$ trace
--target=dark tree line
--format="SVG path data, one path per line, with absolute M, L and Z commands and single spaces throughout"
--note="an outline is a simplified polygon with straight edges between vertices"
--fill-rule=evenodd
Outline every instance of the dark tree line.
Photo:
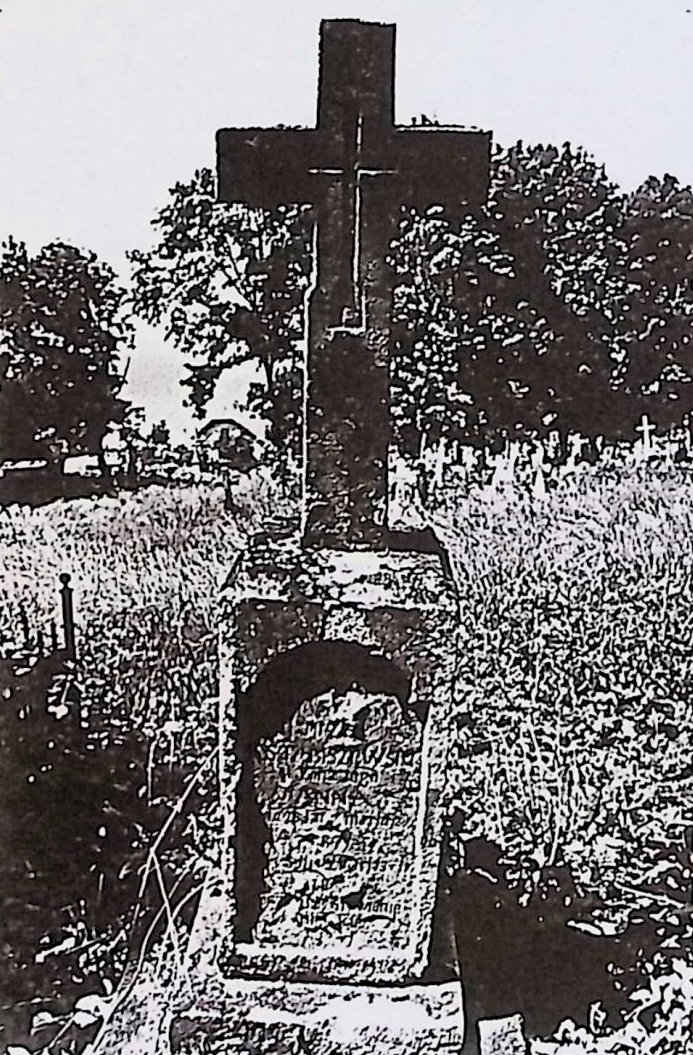
M 692 228 L 693 194 L 671 177 L 649 180 L 634 194 L 624 195 L 583 150 L 517 144 L 494 152 L 490 195 L 484 207 L 455 227 L 440 209 L 404 216 L 391 250 L 395 300 L 392 410 L 399 442 L 408 451 L 447 435 L 480 445 L 524 437 L 543 438 L 552 432 L 563 444 L 573 431 L 593 440 L 632 441 L 643 414 L 664 431 L 685 420 L 691 409 Z M 135 253 L 135 308 L 151 321 L 168 320 L 169 335 L 188 359 L 190 399 L 202 416 L 221 372 L 241 362 L 256 360 L 261 378 L 251 391 L 253 406 L 271 417 L 274 441 L 286 445 L 299 424 L 304 295 L 310 270 L 307 213 L 296 208 L 269 213 L 215 203 L 213 174 L 206 170 L 173 190 L 171 202 L 155 220 L 160 242 L 150 253 Z
M 0 459 L 44 459 L 58 471 L 69 454 L 100 454 L 102 440 L 109 423 L 122 422 L 129 405 L 119 396 L 124 382 L 123 354 L 131 348 L 134 330 L 125 308 L 125 294 L 111 268 L 93 255 L 60 243 L 48 245 L 32 256 L 24 243 L 10 239 L 0 248 Z
M 257 379 L 249 387 L 248 409 L 263 414 L 269 423 L 269 436 L 285 460 L 298 458 L 301 403 L 304 315 L 303 302 L 311 268 L 311 233 L 306 211 L 296 206 L 268 212 L 217 203 L 214 178 L 210 170 L 200 170 L 188 184 L 178 184 L 171 190 L 169 203 L 153 221 L 159 239 L 152 251 L 132 251 L 134 312 L 149 322 L 166 326 L 166 335 L 185 357 L 187 375 L 182 382 L 188 402 L 202 419 L 220 376 L 229 369 L 251 362 L 257 367 Z
M 395 289 L 392 370 L 392 411 L 398 443 L 411 453 L 445 436 L 478 445 L 499 445 L 512 438 L 555 436 L 563 444 L 576 431 L 591 441 L 631 441 L 644 414 L 663 432 L 687 420 L 692 408 L 693 193 L 670 176 L 649 179 L 635 193 L 623 194 L 584 150 L 518 144 L 494 152 L 490 193 L 486 205 L 456 225 L 439 209 L 404 215 L 389 255 Z M 157 239 L 151 251 L 131 253 L 132 288 L 126 295 L 112 270 L 93 256 L 56 243 L 31 256 L 22 242 L 8 241 L 0 256 L 0 457 L 43 457 L 58 467 L 68 454 L 98 452 L 108 423 L 120 423 L 128 436 L 135 426 L 131 408 L 121 397 L 125 354 L 132 345 L 136 317 L 161 326 L 186 363 L 182 396 L 202 419 L 222 374 L 252 362 L 257 374 L 248 391 L 248 408 L 264 415 L 284 466 L 298 461 L 305 338 L 304 300 L 312 268 L 310 211 L 295 205 L 270 212 L 216 203 L 213 173 L 201 169 L 188 184 L 178 183 L 153 222 Z
M 634 440 L 636 425 L 645 414 L 663 431 L 683 421 L 692 408 L 691 312 L 693 305 L 693 194 L 670 177 L 651 179 L 633 195 L 623 195 L 583 151 L 517 145 L 494 156 L 490 196 L 485 207 L 456 228 L 440 212 L 405 217 L 391 254 L 396 277 L 396 350 L 394 358 L 394 410 L 405 447 L 445 434 L 478 444 L 503 438 L 544 437 L 554 431 L 563 441 L 572 432 L 609 441 Z

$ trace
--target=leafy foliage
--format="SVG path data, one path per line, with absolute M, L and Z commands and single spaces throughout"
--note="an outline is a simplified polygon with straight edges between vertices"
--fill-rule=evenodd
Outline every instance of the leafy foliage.
M 0 417 L 4 425 L 0 434 L 0 456 L 14 458 L 46 458 L 57 463 L 69 454 L 98 452 L 108 423 L 121 420 L 127 404 L 117 397 L 124 381 L 118 357 L 132 345 L 133 329 L 125 314 L 123 293 L 111 268 L 93 256 L 59 242 L 45 247 L 32 257 L 24 244 L 10 239 L 0 253 Z
M 404 216 L 390 253 L 395 291 L 392 411 L 399 442 L 410 452 L 445 435 L 480 444 L 556 432 L 564 439 L 571 431 L 611 440 L 632 439 L 634 424 L 647 412 L 663 430 L 680 421 L 690 411 L 690 192 L 670 177 L 650 181 L 631 196 L 622 194 L 584 150 L 518 144 L 494 151 L 488 201 L 455 226 L 440 208 Z M 252 386 L 249 405 L 270 417 L 272 438 L 297 456 L 302 376 L 303 306 L 311 265 L 307 209 L 286 208 L 273 213 L 215 203 L 212 173 L 202 169 L 189 184 L 178 184 L 155 222 L 160 240 L 150 253 L 134 252 L 136 310 L 151 322 L 167 321 L 168 335 L 187 358 L 190 400 L 202 415 L 224 370 L 250 360 L 258 362 L 263 379 Z
M 688 300 L 690 283 L 689 193 L 669 178 L 662 183 L 652 180 L 629 198 L 619 192 L 584 151 L 518 144 L 509 149 L 498 148 L 493 156 L 490 195 L 484 207 L 455 227 L 440 210 L 404 217 L 391 253 L 395 276 L 396 348 L 394 366 L 394 412 L 404 447 L 413 450 L 422 438 L 438 439 L 441 433 L 480 443 L 495 438 L 541 437 L 554 430 L 564 438 L 571 432 L 614 440 L 633 438 L 633 427 L 643 413 L 649 413 L 663 429 L 682 419 L 691 407 Z
M 595 1023 L 591 1028 L 578 1027 L 571 1019 L 561 1023 L 551 1040 L 532 1040 L 529 1049 L 532 1055 L 645 1055 L 687 1055 L 691 1050 L 691 1031 L 693 1012 L 693 967 L 689 957 L 679 957 L 670 961 L 657 955 L 648 966 L 648 976 L 644 985 L 631 994 L 631 1009 L 626 1022 L 617 1029 Z
M 674 177 L 666 176 L 661 180 L 650 178 L 628 200 L 620 236 L 618 268 L 627 277 L 620 297 L 615 339 L 618 349 L 625 361 L 624 386 L 641 401 L 644 414 L 649 412 L 663 429 L 680 420 L 683 414 L 690 412 L 693 363 L 691 321 L 693 314 L 693 252 L 690 245 L 693 228 L 693 193 L 690 188 L 682 187 Z
M 152 251 L 132 251 L 135 312 L 151 323 L 166 323 L 166 335 L 186 358 L 188 377 L 182 382 L 188 390 L 190 402 L 201 418 L 223 372 L 246 362 L 255 362 L 262 378 L 251 388 L 250 408 L 263 412 L 271 422 L 271 437 L 279 448 L 289 445 L 296 454 L 303 332 L 303 299 L 311 266 L 310 233 L 305 210 L 295 207 L 280 208 L 272 212 L 218 204 L 211 170 L 198 170 L 191 182 L 174 186 L 169 203 L 153 221 L 159 238 Z
M 161 825 L 161 811 L 142 795 L 145 783 L 146 741 L 133 730 L 114 735 L 103 729 L 99 735 L 80 719 L 80 701 L 73 672 L 61 670 L 54 658 L 39 663 L 28 676 L 3 678 L 3 706 L 0 716 L 0 753 L 2 757 L 3 849 L 0 883 L 3 910 L 0 928 L 2 1013 L 0 1019 L 5 1029 L 15 1016 L 23 1023 L 34 1000 L 49 999 L 55 1009 L 63 1009 L 64 1000 L 99 978 L 99 950 L 110 945 L 117 954 L 108 961 L 110 971 L 127 956 L 127 942 L 122 928 L 131 916 L 140 883 L 139 866 L 145 853 L 148 837 Z M 64 955 L 68 956 L 72 971 L 66 973 Z

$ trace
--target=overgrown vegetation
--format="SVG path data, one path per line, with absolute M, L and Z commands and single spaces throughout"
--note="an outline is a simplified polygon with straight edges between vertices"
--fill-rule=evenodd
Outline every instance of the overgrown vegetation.
M 693 586 L 693 485 L 686 469 L 619 469 L 581 466 L 542 496 L 522 482 L 468 489 L 450 468 L 445 487 L 433 495 L 434 521 L 450 552 L 462 599 L 457 695 L 459 708 L 449 771 L 448 802 L 462 838 L 483 837 L 499 842 L 517 899 L 539 896 L 554 870 L 569 865 L 579 895 L 591 898 L 598 908 L 580 922 L 607 935 L 637 918 L 648 920 L 673 966 L 656 969 L 675 974 L 690 942 L 690 866 L 686 841 L 693 826 L 693 725 L 689 712 Z M 200 487 L 152 488 L 114 498 L 58 503 L 40 509 L 8 508 L 0 516 L 0 554 L 5 570 L 0 610 L 6 650 L 22 609 L 39 623 L 55 616 L 55 584 L 61 570 L 73 573 L 80 637 L 79 710 L 92 736 L 123 742 L 132 733 L 147 739 L 137 779 L 145 797 L 157 798 L 163 788 L 147 789 L 149 765 L 164 771 L 171 760 L 180 768 L 180 784 L 164 792 L 182 793 L 211 747 L 216 688 L 213 642 L 215 590 L 243 545 L 243 536 L 277 511 L 270 483 L 254 477 L 236 497 L 234 511 L 225 510 L 222 491 Z M 166 878 L 173 887 L 186 869 L 180 858 Z M 206 846 L 204 807 L 193 841 Z M 199 871 L 177 890 L 184 895 L 201 879 Z
M 555 487 L 541 497 L 520 482 L 474 490 L 460 501 L 460 480 L 440 494 L 436 522 L 450 552 L 462 597 L 458 676 L 458 726 L 449 767 L 449 793 L 463 841 L 474 835 L 491 838 L 503 848 L 504 874 L 527 913 L 530 928 L 557 892 L 570 898 L 563 914 L 587 935 L 627 935 L 627 944 L 645 964 L 655 948 L 662 950 L 651 996 L 655 1009 L 644 1025 L 633 1016 L 619 1046 L 612 1016 L 598 1040 L 585 1028 L 563 1028 L 561 1051 L 684 1051 L 663 1046 L 663 1014 L 680 1015 L 679 1030 L 693 1009 L 691 1001 L 681 1004 L 691 944 L 691 836 L 693 825 L 691 682 L 693 577 L 692 482 L 687 471 L 640 466 L 605 471 L 598 467 L 560 476 Z M 633 962 L 614 949 L 611 980 L 604 974 L 602 1000 L 613 1007 L 613 985 L 626 993 L 634 987 Z M 555 875 L 568 867 L 575 890 L 558 889 Z M 679 994 L 659 1008 L 660 987 Z M 649 999 L 646 978 L 640 1002 Z
M 451 790 L 457 807 L 466 811 L 473 834 L 484 834 L 502 844 L 528 891 L 544 867 L 568 863 L 582 886 L 608 899 L 613 908 L 643 904 L 653 868 L 660 881 L 666 871 L 660 854 L 680 840 L 693 823 L 693 772 L 690 766 L 693 725 L 690 709 L 693 643 L 693 515 L 690 478 L 685 472 L 653 473 L 645 466 L 604 475 L 597 470 L 566 476 L 542 499 L 517 486 L 473 492 L 460 502 L 453 490 L 443 497 L 437 519 L 453 561 L 462 596 L 458 686 L 460 728 L 451 769 Z M 667 920 L 676 910 L 685 921 L 691 886 L 680 904 L 672 893 L 660 903 Z M 648 901 L 653 910 L 661 895 L 652 893 Z
M 688 959 L 680 957 L 671 960 L 657 955 L 646 967 L 646 978 L 643 986 L 630 994 L 630 1009 L 623 1024 L 617 1028 L 610 1027 L 601 1020 L 598 1010 L 590 1027 L 580 1027 L 570 1020 L 561 1022 L 552 1040 L 535 1040 L 530 1043 L 530 1055 L 686 1055 L 690 1052 L 693 1021 L 693 967 Z
M 179 183 L 171 190 L 169 201 L 153 220 L 157 242 L 150 252 L 133 251 L 129 256 L 133 267 L 133 310 L 148 322 L 166 326 L 166 336 L 185 357 L 187 374 L 182 383 L 189 393 L 189 402 L 199 417 L 204 417 L 219 378 L 228 370 L 243 363 L 255 363 L 259 375 L 248 391 L 248 408 L 267 417 L 269 436 L 275 446 L 278 470 L 291 471 L 300 455 L 300 422 L 303 374 L 302 366 L 305 316 L 304 299 L 312 267 L 310 217 L 307 209 L 283 206 L 272 212 L 217 202 L 214 176 L 208 168 L 196 172 L 190 183 Z
M 3 1041 L 24 1040 L 37 1012 L 47 1017 L 36 1036 L 60 1052 L 87 1041 L 101 1019 L 85 1006 L 110 992 L 129 959 L 149 951 L 178 902 L 189 913 L 209 848 L 211 727 L 217 690 L 211 624 L 217 578 L 232 562 L 241 538 L 236 522 L 224 513 L 221 490 L 153 488 L 112 498 L 60 502 L 37 509 L 8 507 L 0 515 L 0 548 L 3 567 L 0 631 L 3 654 L 0 744 L 5 826 L 0 881 L 3 912 L 0 1017 Z M 67 570 L 73 577 L 78 628 L 78 663 L 66 667 L 61 653 L 23 672 L 9 661 L 28 634 L 56 617 L 58 575 Z
M 645 413 L 662 432 L 682 423 L 693 409 L 692 359 L 693 271 L 690 251 L 693 193 L 671 176 L 649 179 L 633 193 L 622 192 L 583 149 L 519 143 L 493 149 L 488 200 L 475 212 L 454 221 L 441 208 L 405 213 L 393 231 L 389 258 L 394 294 L 391 413 L 399 445 L 412 454 L 446 436 L 482 446 L 555 433 L 564 449 L 570 432 L 579 432 L 593 444 L 600 437 L 633 441 L 637 424 Z M 133 253 L 133 310 L 147 321 L 166 325 L 166 334 L 185 359 L 190 402 L 203 417 L 220 376 L 241 362 L 255 362 L 259 375 L 249 394 L 249 405 L 267 417 L 281 464 L 299 452 L 306 291 L 312 266 L 309 210 L 294 208 L 259 210 L 217 202 L 212 172 L 200 169 L 188 183 L 178 183 L 153 221 L 157 241 L 152 251 Z
M 60 243 L 48 245 L 32 256 L 24 243 L 10 239 L 0 247 L 0 417 L 3 425 L 0 435 L 0 459 L 45 459 L 58 475 L 67 455 L 101 453 L 101 445 L 109 423 L 121 422 L 128 405 L 119 396 L 125 380 L 126 366 L 121 357 L 132 348 L 134 329 L 124 307 L 124 293 L 112 268 L 93 255 Z

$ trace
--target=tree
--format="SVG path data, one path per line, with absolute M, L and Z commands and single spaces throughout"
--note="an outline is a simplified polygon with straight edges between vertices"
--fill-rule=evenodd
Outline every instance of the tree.
M 394 375 L 409 427 L 420 433 L 427 416 L 431 426 L 484 444 L 492 437 L 540 436 L 553 429 L 565 434 L 577 428 L 589 435 L 601 434 L 612 425 L 605 406 L 615 400 L 610 339 L 613 323 L 611 288 L 615 281 L 611 245 L 623 212 L 622 196 L 584 151 L 518 144 L 509 149 L 497 148 L 493 156 L 489 198 L 484 206 L 454 227 L 440 210 L 406 218 L 393 248 L 392 260 L 398 282 L 395 292 L 395 316 L 398 327 Z M 411 417 L 412 400 L 417 399 L 417 422 Z
M 519 344 L 518 380 L 528 391 L 526 401 L 535 413 L 530 427 L 538 431 L 538 423 L 564 436 L 576 430 L 593 440 L 600 434 L 618 438 L 614 410 L 614 365 L 611 353 L 613 318 L 611 290 L 615 278 L 610 246 L 623 215 L 623 196 L 584 149 L 520 144 L 498 151 L 494 160 L 491 192 L 484 219 L 504 250 L 511 257 L 514 282 L 504 282 L 496 296 L 498 305 L 521 326 L 525 341 Z
M 7 458 L 44 458 L 58 468 L 69 454 L 98 453 L 108 424 L 121 421 L 128 404 L 119 398 L 124 379 L 118 356 L 132 347 L 133 329 L 125 314 L 124 297 L 113 270 L 94 255 L 60 243 L 50 244 L 31 257 L 25 244 L 9 238 L 0 251 L 0 387 L 0 456 Z
M 662 179 L 650 178 L 628 198 L 620 243 L 620 266 L 624 279 L 620 292 L 615 330 L 615 339 L 622 367 L 622 384 L 642 413 L 648 415 L 664 430 L 681 421 L 693 408 L 693 217 L 693 193 L 689 187 L 682 187 L 674 177 L 667 175 Z
M 590 441 L 632 439 L 634 426 L 644 412 L 667 428 L 689 411 L 693 394 L 690 337 L 691 294 L 688 226 L 693 215 L 692 193 L 670 179 L 649 182 L 634 196 L 623 195 L 584 149 L 522 144 L 496 148 L 492 160 L 488 202 L 455 224 L 440 207 L 404 214 L 389 256 L 394 285 L 391 409 L 398 443 L 411 452 L 447 436 L 482 445 L 557 435 L 564 454 L 569 434 L 579 432 Z M 304 303 L 312 263 L 307 210 L 294 207 L 269 212 L 215 203 L 213 175 L 205 169 L 171 191 L 171 202 L 155 219 L 160 239 L 150 253 L 135 253 L 135 309 L 150 322 L 167 322 L 169 336 L 186 356 L 189 375 L 184 382 L 201 417 L 223 371 L 250 360 L 257 362 L 262 379 L 249 388 L 249 406 L 269 418 L 271 439 L 298 458 L 303 375 Z
M 396 344 L 394 370 L 399 428 L 412 437 L 445 433 L 483 444 L 507 438 L 557 433 L 563 442 L 572 431 L 591 439 L 632 440 L 638 419 L 646 413 L 664 430 L 678 423 L 693 411 L 693 288 L 693 192 L 671 177 L 649 180 L 631 196 L 621 193 L 589 155 L 566 144 L 563 148 L 518 145 L 496 149 L 492 158 L 490 191 L 486 205 L 454 227 L 440 209 L 406 217 L 391 254 L 395 273 Z
M 279 452 L 297 455 L 299 447 L 297 424 L 300 416 L 301 360 L 304 323 L 303 301 L 311 269 L 311 240 L 307 210 L 292 206 L 270 211 L 217 203 L 212 172 L 203 168 L 187 184 L 179 183 L 170 191 L 170 201 L 152 222 L 157 231 L 156 245 L 148 252 L 132 251 L 135 312 L 152 324 L 166 324 L 166 335 L 185 356 L 188 375 L 182 383 L 189 391 L 188 399 L 201 419 L 223 373 L 245 362 L 255 362 L 262 379 L 250 388 L 249 406 L 269 418 L 271 436 Z

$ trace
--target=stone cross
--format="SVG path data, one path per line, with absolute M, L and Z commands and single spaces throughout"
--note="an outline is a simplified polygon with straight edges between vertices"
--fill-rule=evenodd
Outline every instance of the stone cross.
M 348 20 L 322 21 L 317 126 L 313 129 L 227 129 L 217 133 L 219 200 L 266 208 L 289 203 L 311 204 L 317 222 L 315 282 L 310 300 L 305 413 L 305 500 L 303 545 L 347 549 L 386 548 L 387 461 L 390 442 L 389 383 L 390 319 L 393 279 L 384 261 L 404 206 L 424 209 L 435 204 L 461 214 L 483 201 L 487 191 L 490 143 L 489 135 L 433 126 L 406 128 L 394 124 L 394 72 L 395 26 Z
M 639 433 L 641 437 L 641 449 L 642 455 L 646 458 L 652 453 L 652 438 L 656 433 L 656 425 L 648 419 L 647 414 L 643 414 L 638 425 L 635 427 L 635 431 Z
M 490 137 L 431 126 L 403 129 L 393 124 L 394 26 L 327 20 L 321 28 L 318 118 L 316 129 L 228 130 L 218 133 L 220 199 L 262 208 L 297 202 L 311 206 L 315 219 L 313 284 L 308 310 L 305 433 L 305 517 L 301 534 L 256 539 L 235 565 L 222 592 L 219 617 L 220 711 L 219 787 L 224 825 L 219 876 L 201 898 L 194 944 L 214 978 L 202 1012 L 220 999 L 214 1046 L 228 1036 L 266 1052 L 291 1020 L 304 1048 L 382 1053 L 461 1049 L 462 995 L 442 868 L 446 761 L 454 704 L 458 601 L 444 553 L 402 548 L 386 528 L 387 466 L 390 442 L 389 365 L 393 279 L 385 260 L 403 208 L 442 205 L 460 216 L 485 197 Z M 262 1045 L 256 1044 L 256 1030 L 267 1028 Z M 348 1019 L 355 1043 L 345 1040 Z

